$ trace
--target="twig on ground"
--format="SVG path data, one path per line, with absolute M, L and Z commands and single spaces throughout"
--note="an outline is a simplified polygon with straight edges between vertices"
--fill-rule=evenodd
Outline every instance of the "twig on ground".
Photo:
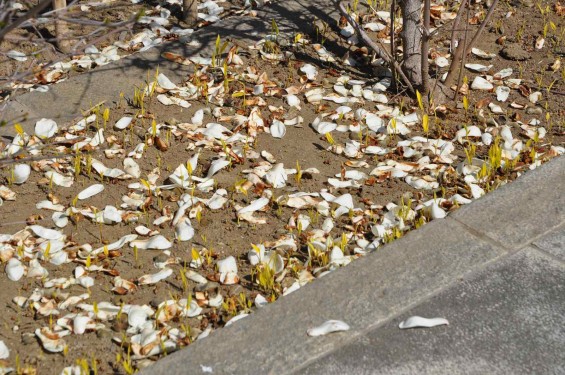
M 401 78 L 403 82 L 408 88 L 412 94 L 415 94 L 415 90 L 409 79 L 407 77 L 402 70 L 400 66 L 394 59 L 386 50 L 383 45 L 379 42 L 375 43 L 362 29 L 360 26 L 347 11 L 344 5 L 341 1 L 337 0 L 338 7 L 341 13 L 347 20 L 350 25 L 352 25 L 359 35 L 362 41 L 369 47 L 381 58 L 387 63 L 392 66 Z

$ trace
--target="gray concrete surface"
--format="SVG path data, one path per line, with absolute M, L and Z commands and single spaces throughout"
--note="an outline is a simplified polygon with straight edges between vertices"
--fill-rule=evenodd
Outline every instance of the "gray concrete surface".
M 437 220 L 354 263 L 310 284 L 201 341 L 167 357 L 146 370 L 146 374 L 204 373 L 201 366 L 210 366 L 215 374 L 549 374 L 564 373 L 565 355 L 565 277 L 564 248 L 565 224 L 562 208 L 554 208 L 547 200 L 563 204 L 563 193 L 556 187 L 565 186 L 565 157 L 560 157 L 525 175 L 513 183 L 502 187 L 443 220 Z M 397 328 L 399 322 L 413 315 L 448 318 L 450 326 L 403 331 Z M 306 336 L 306 330 L 329 319 L 345 320 L 352 330 L 314 338 Z
M 368 332 L 353 342 L 338 349 L 301 369 L 298 374 L 518 374 L 555 374 L 565 372 L 565 311 L 565 266 L 529 247 L 500 261 L 425 302 L 403 313 L 374 330 Z M 446 317 L 451 325 L 425 329 L 399 330 L 398 325 L 401 321 L 413 315 L 428 317 Z

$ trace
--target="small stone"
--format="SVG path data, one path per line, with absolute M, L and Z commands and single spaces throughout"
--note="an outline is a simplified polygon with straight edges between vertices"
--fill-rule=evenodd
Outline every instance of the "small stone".
M 218 290 L 220 286 L 221 285 L 217 283 L 212 281 L 210 281 L 205 284 L 199 284 L 195 286 L 194 290 L 198 292 L 203 292 L 213 290 Z
M 107 329 L 100 329 L 96 331 L 96 334 L 97 338 L 109 338 L 111 335 L 111 331 L 110 331 Z
M 518 61 L 522 61 L 526 60 L 530 58 L 530 54 L 519 46 L 518 44 L 511 44 L 502 49 L 500 53 L 502 57 L 509 60 Z
M 127 317 L 125 314 L 122 314 L 119 319 L 117 317 L 115 320 L 112 325 L 112 330 L 114 330 L 116 332 L 120 332 L 125 330 L 128 328 L 128 324 Z
M 157 309 L 161 303 L 162 301 L 156 298 L 153 298 L 149 303 L 149 305 L 153 308 Z
M 532 115 L 542 115 L 543 113 L 543 109 L 539 107 L 529 107 L 526 109 L 526 113 Z
M 35 343 L 37 343 L 37 340 L 35 334 L 31 333 L 27 332 L 29 333 L 23 333 L 21 338 L 24 345 L 29 345 Z
M 237 296 L 242 292 L 244 292 L 244 288 L 239 285 L 235 285 L 235 286 L 229 289 L 229 296 Z

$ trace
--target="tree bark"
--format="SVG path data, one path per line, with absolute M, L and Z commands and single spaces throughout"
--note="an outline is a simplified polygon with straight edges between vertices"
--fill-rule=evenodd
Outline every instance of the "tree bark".
M 183 21 L 190 26 L 192 26 L 196 25 L 197 21 L 197 7 L 198 3 L 197 0 L 183 0 Z
M 422 0 L 400 0 L 399 5 L 402 11 L 403 27 L 401 34 L 403 45 L 403 70 L 411 82 L 414 87 L 421 89 L 423 81 L 422 76 L 422 47 L 421 42 L 422 38 L 421 23 L 421 12 Z
M 67 53 L 71 52 L 72 47 L 72 43 L 69 39 L 69 29 L 66 21 L 55 18 L 55 34 L 57 41 L 57 46 L 62 52 Z M 52 6 L 55 11 L 63 9 L 67 7 L 67 0 L 52 0 Z M 57 17 L 62 13 L 57 13 L 56 16 Z

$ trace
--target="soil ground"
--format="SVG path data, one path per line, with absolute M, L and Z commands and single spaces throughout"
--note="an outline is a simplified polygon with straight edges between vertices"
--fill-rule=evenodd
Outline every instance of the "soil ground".
M 251 312 L 252 302 L 258 293 L 273 301 L 301 275 L 312 275 L 320 265 L 308 261 L 307 231 L 302 232 L 288 225 L 292 217 L 300 213 L 310 216 L 313 228 L 319 228 L 324 219 L 311 210 L 295 210 L 272 202 L 258 215 L 266 218 L 267 224 L 252 224 L 237 218 L 235 205 L 245 206 L 262 195 L 264 189 L 258 186 L 244 194 L 237 191 L 234 184 L 247 178 L 245 172 L 264 160 L 247 158 L 239 164 L 235 163 L 215 176 L 216 188 L 227 189 L 229 200 L 221 210 L 204 209 L 200 218 L 191 220 L 197 235 L 189 242 L 175 242 L 171 250 L 171 258 L 175 258 L 174 274 L 164 282 L 138 287 L 132 292 L 120 296 L 112 291 L 114 276 L 99 272 L 90 272 L 96 283 L 88 289 L 76 284 L 64 290 L 50 289 L 43 295 L 59 302 L 69 295 L 89 294 L 88 303 L 108 301 L 116 305 L 149 305 L 155 309 L 165 300 L 184 298 L 195 293 L 195 283 L 184 284 L 180 275 L 193 258 L 192 248 L 211 260 L 196 271 L 212 281 L 217 282 L 216 261 L 232 255 L 237 259 L 240 282 L 234 285 L 218 285 L 225 302 L 220 308 L 204 307 L 204 312 L 196 318 L 175 318 L 167 325 L 190 332 L 186 345 L 208 327 L 220 328 L 237 314 Z M 492 65 L 492 73 L 511 66 L 515 73 L 512 77 L 523 79 L 523 90 L 512 90 L 507 102 L 528 103 L 525 93 L 541 90 L 543 99 L 535 112 L 504 106 L 506 114 L 494 117 L 498 124 L 511 124 L 514 137 L 529 142 L 514 121 L 528 123 L 533 119 L 542 120 L 547 131 L 545 138 L 532 146 L 538 154 L 550 153 L 550 146 L 563 146 L 565 139 L 564 68 L 553 71 L 549 68 L 565 52 L 565 28 L 563 16 L 557 15 L 550 1 L 538 4 L 506 3 L 500 5 L 477 47 L 498 55 L 487 62 L 471 56 L 470 61 Z M 306 104 L 302 95 L 302 110 L 289 109 L 283 97 L 266 97 L 268 105 L 285 108 L 285 119 L 300 114 L 304 120 L 301 127 L 288 126 L 285 137 L 279 140 L 266 133 L 260 133 L 252 148 L 257 152 L 268 151 L 287 168 L 318 168 L 319 174 L 304 174 L 300 181 L 291 174 L 285 188 L 273 189 L 275 196 L 328 189 L 336 196 L 351 192 L 355 205 L 381 218 L 386 212 L 385 206 L 391 202 L 402 204 L 411 199 L 414 207 L 435 197 L 449 196 L 459 192 L 469 195 L 459 182 L 446 182 L 436 190 L 417 190 L 398 178 L 367 179 L 359 189 L 331 187 L 326 180 L 341 173 L 351 159 L 328 151 L 328 139 L 314 131 L 310 125 L 320 113 L 334 111 L 339 105 L 331 102 L 315 105 Z M 0 335 L 12 353 L 5 363 L 23 373 L 57 373 L 64 368 L 78 363 L 101 374 L 129 372 L 127 344 L 117 344 L 115 338 L 126 337 L 127 323 L 119 319 L 104 323 L 105 329 L 65 337 L 69 352 L 54 354 L 46 352 L 36 338 L 28 335 L 41 327 L 49 327 L 59 316 L 42 316 L 33 308 L 20 308 L 13 301 L 15 296 L 29 297 L 35 289 L 43 289 L 44 280 L 25 277 L 16 282 L 8 280 L 5 273 L 0 273 L 0 305 L 4 310 L 1 319 L 4 329 Z M 5 201 L 0 208 L 0 233 L 13 234 L 26 227 L 26 222 L 52 227 L 50 211 L 37 209 L 36 202 L 47 199 L 58 201 L 68 207 L 79 192 L 93 183 L 105 183 L 104 193 L 78 203 L 76 207 L 103 209 L 107 204 L 119 207 L 133 180 L 112 180 L 82 171 L 71 188 L 59 187 L 42 178 L 42 173 L 34 172 L 24 185 L 10 185 L 11 168 L 1 169 L 0 182 L 18 193 L 15 201 Z M 152 222 L 168 210 L 175 212 L 182 190 L 162 191 L 160 199 L 155 197 L 137 223 L 109 225 L 98 225 L 79 215 L 63 231 L 74 244 L 91 244 L 94 249 L 132 233 L 140 223 L 158 231 L 168 239 L 174 239 L 174 229 L 168 223 L 156 227 Z M 115 144 L 128 152 L 137 144 L 146 140 L 146 132 L 154 118 L 158 124 L 187 123 L 197 110 L 212 107 L 203 99 L 192 101 L 189 109 L 161 105 L 153 96 L 145 101 L 146 115 L 137 118 L 129 131 L 114 131 L 111 125 L 124 116 L 135 116 L 140 113 L 131 98 L 111 104 L 105 138 L 115 137 Z M 246 258 L 251 245 L 274 241 L 290 233 L 297 236 L 298 250 L 285 256 L 289 272 L 277 279 L 275 286 L 270 289 L 257 285 L 255 271 Z M 158 184 L 162 184 L 178 165 L 185 164 L 194 153 L 194 139 L 170 134 L 166 152 L 151 145 L 139 161 L 142 178 L 152 173 L 159 173 Z M 464 124 L 486 127 L 480 113 L 490 101 L 496 102 L 493 92 L 482 93 L 471 90 L 468 94 L 470 110 L 459 108 L 431 120 L 429 137 L 452 140 Z M 136 253 L 125 245 L 121 250 L 90 260 L 95 264 L 118 272 L 122 278 L 132 280 L 157 271 L 153 262 L 169 257 L 159 250 L 140 250 Z M 241 54 L 246 66 L 253 67 L 284 87 L 301 85 L 299 70 L 304 63 L 318 60 L 312 46 L 293 51 L 297 59 L 287 62 L 268 62 L 253 54 Z M 346 70 L 352 79 L 368 80 L 373 78 L 370 69 L 345 67 L 337 63 L 319 63 L 319 73 L 314 83 L 330 88 Z M 512 181 L 532 163 L 527 153 L 521 153 L 513 169 L 498 174 L 491 188 L 496 188 L 498 182 Z M 41 263 L 49 272 L 48 279 L 71 277 L 80 261 L 77 257 L 75 262 L 55 266 L 46 261 Z M 391 152 L 380 156 L 362 156 L 370 167 L 367 173 L 380 162 L 391 160 L 404 161 L 401 148 L 392 147 Z M 212 161 L 222 149 L 202 149 L 195 176 L 205 176 Z M 531 57 L 521 62 L 504 59 L 498 53 L 503 47 L 515 43 Z M 346 215 L 336 219 L 332 237 L 337 238 L 352 231 L 351 218 Z M 89 154 L 111 168 L 122 168 L 122 157 L 106 158 L 102 149 L 93 149 Z M 249 115 L 250 106 L 244 106 L 239 96 L 225 106 L 225 113 Z M 417 109 L 415 101 L 404 95 L 388 95 L 392 98 L 390 104 Z M 438 51 L 445 51 L 444 42 L 450 39 L 447 26 L 433 42 Z M 385 140 L 369 139 L 375 144 L 393 146 L 405 137 L 398 135 Z M 334 133 L 335 143 L 342 144 L 356 136 L 353 132 Z M 546 47 L 538 51 L 534 44 L 542 31 L 547 24 Z M 15 64 L 0 64 L 0 77 L 13 74 Z M 140 4 L 110 14 L 117 19 L 137 10 Z M 363 222 L 354 232 L 367 233 L 366 238 L 371 241 L 370 222 Z M 487 161 L 489 147 L 477 146 L 476 157 Z M 45 61 L 64 57 L 55 49 L 42 55 Z M 324 38 L 346 49 L 347 45 L 336 41 L 340 38 L 330 31 Z M 135 368 L 144 367 L 161 356 L 132 362 Z M 264 105 L 260 110 L 269 124 L 275 115 Z M 463 145 L 454 142 L 459 161 L 466 157 Z M 374 111 L 374 102 L 352 105 Z M 93 125 L 79 135 L 92 136 L 97 128 Z M 353 246 L 347 246 L 344 255 L 353 255 Z M 465 71 L 470 83 L 476 74 Z M 427 135 L 414 129 L 410 136 Z M 204 123 L 216 121 L 207 113 Z M 194 196 L 206 198 L 211 195 L 196 192 Z M 222 123 L 232 131 L 234 124 Z M 124 88 L 124 92 L 133 92 L 133 88 Z M 240 88 L 232 85 L 232 93 Z

